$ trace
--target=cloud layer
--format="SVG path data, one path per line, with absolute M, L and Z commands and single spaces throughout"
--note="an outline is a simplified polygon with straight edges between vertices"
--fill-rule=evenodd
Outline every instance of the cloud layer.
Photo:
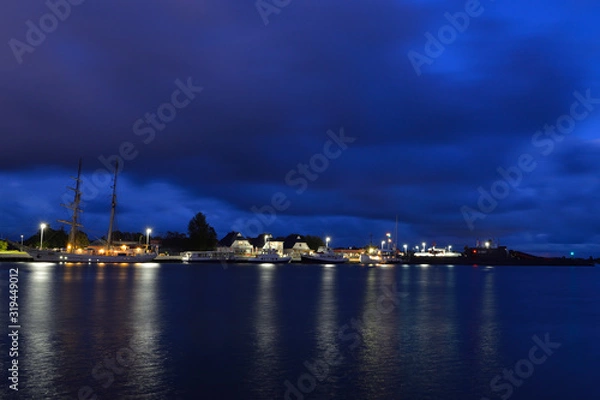
M 138 230 L 150 224 L 159 232 L 184 229 L 194 212 L 203 211 L 222 237 L 236 224 L 261 217 L 251 211 L 271 204 L 274 194 L 281 193 L 290 204 L 263 228 L 280 235 L 294 231 L 333 235 L 339 245 L 365 244 L 372 233 L 376 242 L 399 221 L 399 241 L 471 244 L 478 238 L 496 237 L 515 248 L 558 253 L 574 247 L 598 256 L 598 217 L 592 212 L 600 194 L 597 178 L 600 148 L 597 132 L 600 104 L 591 102 L 588 114 L 545 155 L 532 141 L 536 132 L 570 114 L 575 92 L 600 98 L 596 41 L 599 31 L 594 16 L 600 11 L 597 2 L 480 2 L 480 14 L 443 46 L 443 51 L 416 72 L 408 56 L 410 50 L 426 55 L 428 33 L 440 41 L 439 33 L 465 10 L 465 3 L 429 1 L 316 2 L 311 0 L 291 3 L 270 16 L 266 27 L 253 2 L 87 2 L 70 6 L 70 14 L 31 51 L 21 54 L 22 64 L 9 44 L 0 53 L 0 129 L 2 136 L 0 166 L 2 176 L 0 233 L 9 236 L 35 230 L 39 220 L 62 218 L 61 198 L 81 156 L 88 182 L 108 176 L 102 159 L 121 154 L 120 219 L 123 230 Z M 479 212 L 480 187 L 487 191 L 502 177 L 497 170 L 516 166 L 521 155 L 530 154 L 537 165 L 489 212 L 469 226 L 460 208 L 465 206 Z M 39 28 L 40 17 L 52 11 L 45 2 L 11 3 L 0 18 L 0 36 L 8 44 L 13 38 L 27 44 L 28 19 Z M 97 184 L 99 191 L 83 221 L 93 231 L 103 232 L 109 189 Z M 202 89 L 182 108 L 173 107 L 173 93 L 189 80 Z M 357 139 L 345 147 L 329 148 L 328 158 L 324 146 L 343 127 L 346 136 Z M 300 178 L 303 164 L 310 168 L 305 191 L 298 193 L 301 184 L 290 185 L 289 173 Z M 167 123 L 159 118 L 176 113 Z

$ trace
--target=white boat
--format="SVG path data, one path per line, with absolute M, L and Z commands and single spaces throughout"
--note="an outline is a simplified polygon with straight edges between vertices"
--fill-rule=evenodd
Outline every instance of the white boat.
M 269 249 L 254 257 L 246 258 L 244 262 L 255 263 L 264 263 L 279 264 L 290 263 L 292 258 L 289 256 L 280 256 L 278 252 L 274 249 Z
M 80 189 L 81 177 L 81 159 L 79 165 L 75 188 L 68 188 L 75 192 L 74 201 L 66 207 L 73 211 L 71 221 L 58 221 L 70 225 L 70 230 L 67 249 L 60 249 L 46 250 L 42 249 L 36 250 L 32 249 L 26 251 L 35 261 L 46 262 L 74 262 L 97 263 L 129 263 L 148 262 L 154 260 L 157 256 L 156 251 L 151 249 L 149 245 L 141 246 L 133 246 L 124 244 L 120 245 L 115 245 L 112 240 L 112 235 L 117 201 L 116 188 L 118 168 L 118 163 L 115 167 L 111 212 L 108 234 L 105 246 L 89 246 L 84 249 L 77 249 L 76 240 L 78 228 L 82 227 L 79 220 L 81 193 Z
M 340 254 L 336 254 L 332 249 L 327 246 L 320 246 L 317 252 L 313 252 L 308 254 L 303 254 L 301 257 L 301 261 L 304 263 L 332 264 L 339 264 L 348 262 L 348 258 L 347 258 Z
M 235 262 L 235 257 L 233 252 L 211 251 L 188 251 L 183 253 L 181 259 L 184 262 Z
M 148 253 L 132 248 L 128 248 L 125 250 L 116 249 L 108 253 L 100 252 L 93 249 L 87 249 L 80 252 L 69 252 L 63 249 L 55 250 L 31 250 L 26 252 L 36 261 L 45 262 L 66 262 L 103 263 L 137 263 L 150 262 L 158 256 L 154 252 Z
M 379 255 L 375 254 L 370 254 L 364 253 L 359 255 L 359 263 L 364 264 L 378 264 L 382 263 L 382 259 Z
M 459 257 L 463 255 L 457 252 L 453 252 L 449 249 L 443 248 L 437 248 L 434 246 L 429 248 L 425 251 L 415 252 L 414 255 L 416 257 Z

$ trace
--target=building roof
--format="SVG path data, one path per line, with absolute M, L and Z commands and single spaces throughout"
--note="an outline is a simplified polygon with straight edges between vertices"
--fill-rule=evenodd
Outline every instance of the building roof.
M 233 232 L 230 232 L 223 238 L 217 244 L 221 247 L 231 247 L 234 242 L 238 240 L 248 240 L 239 232 L 231 231 Z
M 263 248 L 266 245 L 265 236 L 266 235 L 272 236 L 268 234 L 262 234 L 254 238 L 248 239 L 251 244 L 255 247 L 259 248 Z M 269 241 L 273 243 L 276 242 L 284 242 L 284 238 L 275 238 L 269 237 Z
M 287 237 L 286 237 L 284 241 L 284 249 L 289 249 L 293 248 L 296 243 L 305 243 L 306 245 L 306 242 L 302 235 L 291 235 Z

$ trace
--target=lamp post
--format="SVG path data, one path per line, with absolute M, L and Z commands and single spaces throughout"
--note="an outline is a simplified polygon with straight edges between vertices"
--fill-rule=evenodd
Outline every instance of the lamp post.
M 403 246 L 404 248 L 404 252 L 406 256 L 407 254 L 407 246 L 408 248 L 407 244 L 404 244 Z
M 149 228 L 147 228 L 146 231 L 146 244 L 148 248 L 149 245 L 149 241 L 150 233 L 153 231 Z
M 422 242 L 422 250 L 424 253 L 426 244 L 425 242 Z
M 40 238 L 40 250 L 42 249 L 43 245 L 43 237 L 44 229 L 48 226 L 44 223 L 43 222 L 40 226 L 41 231 Z
M 449 245 L 448 248 L 449 252 L 451 252 L 452 246 L 453 245 Z
M 21 252 L 23 247 L 23 242 L 24 236 L 23 234 L 20 235 L 21 239 Z
M 329 243 L 331 239 L 329 238 L 331 237 L 326 237 L 326 248 L 329 248 Z

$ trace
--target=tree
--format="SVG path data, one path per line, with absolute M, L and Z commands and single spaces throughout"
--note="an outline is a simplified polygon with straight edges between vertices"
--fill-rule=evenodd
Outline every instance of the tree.
M 189 239 L 186 234 L 177 232 L 168 231 L 166 235 L 162 240 L 162 248 L 164 252 L 171 253 L 178 253 L 190 249 Z
M 68 239 L 68 235 L 63 226 L 58 230 L 53 230 L 49 225 L 44 229 L 43 238 L 43 244 L 42 244 L 44 248 L 66 248 L 67 243 Z M 41 229 L 35 234 L 23 242 L 28 246 L 33 247 L 38 247 L 40 244 Z
M 6 251 L 8 248 L 8 242 L 1 240 L 0 241 L 0 251 Z
M 67 248 L 69 236 L 62 225 L 59 230 L 52 229 L 49 225 L 44 229 L 43 238 L 43 248 Z M 77 231 L 75 242 L 75 248 L 84 248 L 88 246 L 90 242 L 87 234 L 81 231 Z M 40 230 L 35 234 L 24 241 L 25 246 L 34 247 L 34 248 L 39 247 L 40 243 Z
M 199 212 L 191 219 L 188 225 L 188 235 L 189 237 L 191 250 L 214 250 L 218 242 L 216 233 L 213 227 L 212 227 L 206 222 L 206 218 L 203 213 Z
M 325 244 L 322 238 L 318 236 L 306 235 L 305 234 L 304 238 L 307 244 L 311 249 L 316 251 L 321 246 L 325 246 Z
M 78 231 L 76 232 L 75 241 L 75 247 L 78 248 L 85 248 L 90 245 L 90 241 L 86 233 L 82 232 L 83 231 Z

